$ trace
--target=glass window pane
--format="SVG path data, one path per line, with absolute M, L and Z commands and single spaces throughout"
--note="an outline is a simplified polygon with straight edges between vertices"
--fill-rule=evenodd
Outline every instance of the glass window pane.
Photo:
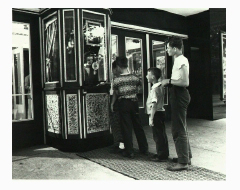
M 111 35 L 111 44 L 112 46 L 111 47 L 112 59 L 111 58 L 112 62 L 117 59 L 116 58 L 118 55 L 118 36 L 116 35 Z
M 58 24 L 57 13 L 53 15 L 44 19 L 43 23 L 44 37 L 44 52 L 45 60 L 44 58 L 45 68 L 45 82 L 59 82 L 60 77 L 59 73 L 60 67 L 59 45 L 59 29 Z
M 116 35 L 111 35 L 111 62 L 112 64 L 114 60 L 115 62 L 117 55 L 118 57 L 118 36 Z M 113 77 L 111 74 L 111 77 L 110 75 L 112 81 Z M 112 66 L 111 68 L 112 73 L 113 75 Z
M 162 74 L 162 79 L 166 79 L 167 76 L 166 75 L 167 71 L 166 73 L 166 55 L 165 46 L 164 42 L 158 41 L 154 41 L 153 39 L 152 43 L 153 47 L 152 46 L 153 53 L 152 51 L 153 55 L 153 66 L 159 68 L 161 70 Z
M 138 92 L 139 107 L 144 107 L 143 88 L 143 79 L 142 74 L 143 76 L 142 50 L 142 40 L 143 39 L 126 37 L 125 39 L 126 47 L 126 55 L 128 59 L 128 68 L 130 73 L 134 74 L 139 77 L 142 82 L 142 85 L 139 87 Z
M 113 69 L 112 66 L 113 61 L 115 61 L 117 56 L 118 56 L 118 37 L 117 35 L 113 35 L 112 33 L 111 38 L 111 71 L 112 71 L 110 75 L 111 87 L 110 91 L 110 95 L 113 95 L 113 78 L 115 77 L 114 75 L 116 74 Z
M 159 68 L 161 70 L 161 74 L 162 74 L 160 79 L 158 80 L 166 79 L 167 77 L 167 70 L 166 53 L 166 47 L 163 41 L 157 41 L 153 40 L 152 43 L 152 48 L 153 62 L 153 66 Z M 166 86 L 165 90 L 164 99 L 164 104 L 167 105 L 168 105 L 168 90 Z
M 33 119 L 33 115 L 32 88 L 31 68 L 30 53 L 30 42 L 29 37 L 30 31 L 29 33 L 30 28 L 29 24 L 14 22 L 12 24 L 12 120 L 14 121 L 30 119 Z
M 107 80 L 108 67 L 107 60 L 106 47 L 107 49 L 106 38 L 106 32 L 105 15 L 90 13 L 86 11 L 83 11 L 83 22 L 84 44 L 84 85 L 96 85 Z
M 64 35 L 65 33 L 64 42 L 64 56 L 65 58 L 64 63 L 65 67 L 64 69 L 65 77 L 65 81 L 68 82 L 76 82 L 77 78 L 77 69 L 76 62 L 75 43 L 75 29 L 74 25 L 75 21 L 74 12 L 73 10 L 69 10 L 65 11 L 64 9 Z

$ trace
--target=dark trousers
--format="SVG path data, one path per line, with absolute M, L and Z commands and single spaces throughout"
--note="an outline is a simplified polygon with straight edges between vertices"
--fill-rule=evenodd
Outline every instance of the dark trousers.
M 145 133 L 141 124 L 139 113 L 138 103 L 137 101 L 133 101 L 130 99 L 121 99 L 119 102 L 119 112 L 121 121 L 121 125 L 123 134 L 124 144 L 126 152 L 129 154 L 133 153 L 133 145 L 132 140 L 133 142 L 132 135 L 132 130 L 134 130 L 140 151 L 144 152 L 148 151 L 148 145 Z
M 190 157 L 191 159 L 192 155 L 189 143 L 188 135 L 186 118 L 187 116 L 187 108 L 190 102 L 190 96 L 188 91 L 185 87 L 172 86 L 170 90 L 170 96 L 171 110 L 172 130 L 172 134 L 175 145 L 176 150 L 178 157 L 178 162 L 184 164 L 188 163 Z
M 153 122 L 154 126 L 152 127 L 153 137 L 153 138 L 156 144 L 156 149 L 158 157 L 168 157 L 169 155 L 169 150 L 168 141 L 165 128 L 165 112 L 163 111 L 158 111 L 156 112 L 155 113 Z
M 117 146 L 118 147 L 120 142 L 123 142 L 122 131 L 121 127 L 120 120 L 118 101 L 116 101 L 114 105 L 114 112 L 110 112 L 110 118 L 111 126 L 114 142 L 114 146 Z

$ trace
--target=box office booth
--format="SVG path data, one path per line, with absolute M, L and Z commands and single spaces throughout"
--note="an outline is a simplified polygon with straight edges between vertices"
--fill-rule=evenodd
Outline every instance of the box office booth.
M 147 68 L 154 66 L 162 70 L 163 78 L 169 78 L 171 74 L 172 58 L 167 56 L 165 49 L 165 40 L 170 36 L 176 35 L 182 37 L 184 42 L 184 52 L 186 56 L 190 55 L 190 47 L 186 27 L 186 21 L 180 21 L 181 26 L 172 27 L 165 23 L 165 27 L 171 31 L 163 30 L 153 22 L 149 21 L 148 25 L 137 26 L 137 17 L 127 18 L 131 11 L 121 17 L 117 10 L 113 9 L 114 15 L 111 9 L 71 9 L 44 9 L 39 13 L 13 9 L 13 28 L 18 32 L 13 32 L 13 39 L 21 37 L 25 45 L 13 44 L 13 96 L 12 100 L 13 110 L 12 114 L 13 122 L 13 148 L 25 147 L 43 143 L 67 150 L 84 149 L 90 149 L 111 144 L 112 140 L 110 116 L 111 80 L 112 82 L 111 64 L 116 56 L 127 56 L 129 63 L 129 71 L 142 79 L 142 87 L 138 90 L 139 107 L 143 125 L 147 125 L 148 120 L 145 114 L 145 103 L 150 86 L 145 78 Z M 168 91 L 166 87 L 165 98 L 165 106 L 168 120 L 170 118 L 170 106 L 168 100 Z M 183 17 L 160 12 L 169 20 L 173 21 Z M 149 14 L 152 19 L 156 13 L 156 10 Z

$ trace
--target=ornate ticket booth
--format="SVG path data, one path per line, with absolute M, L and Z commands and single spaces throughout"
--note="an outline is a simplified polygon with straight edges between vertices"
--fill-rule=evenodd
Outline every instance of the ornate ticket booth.
M 41 30 L 42 79 L 44 110 L 44 125 L 45 140 L 47 144 L 55 145 L 66 149 L 79 148 L 85 145 L 89 147 L 99 144 L 105 140 L 106 143 L 110 143 L 111 139 L 109 112 L 110 97 L 109 93 L 110 87 L 109 79 L 110 61 L 110 9 L 73 9 L 50 9 L 43 13 L 40 18 Z

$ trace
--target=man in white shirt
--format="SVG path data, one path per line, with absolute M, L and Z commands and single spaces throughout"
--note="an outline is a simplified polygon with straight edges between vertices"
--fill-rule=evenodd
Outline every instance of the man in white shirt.
M 172 124 L 172 133 L 178 158 L 174 158 L 173 161 L 178 163 L 174 166 L 166 168 L 171 171 L 187 170 L 188 166 L 191 162 L 192 155 L 189 143 L 187 127 L 186 119 L 187 115 L 187 108 L 190 102 L 190 96 L 188 90 L 185 88 L 189 86 L 189 66 L 188 59 L 182 55 L 182 51 L 183 43 L 181 38 L 177 37 L 172 37 L 167 44 L 167 51 L 169 55 L 174 57 L 174 64 L 172 70 L 172 74 L 170 79 L 164 79 L 161 84 L 164 86 L 169 84 L 172 85 L 170 89 L 171 116 Z

